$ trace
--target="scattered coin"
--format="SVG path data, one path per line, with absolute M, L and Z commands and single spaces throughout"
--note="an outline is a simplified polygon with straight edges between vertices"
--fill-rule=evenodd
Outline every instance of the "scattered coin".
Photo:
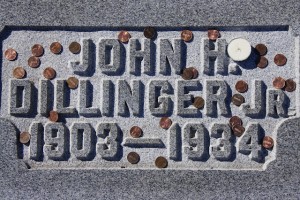
M 172 122 L 170 118 L 166 117 L 162 117 L 160 121 L 160 124 L 161 128 L 166 129 L 168 129 L 172 124 Z
M 47 79 L 51 80 L 51 79 L 55 78 L 56 74 L 56 71 L 51 67 L 47 67 L 43 72 L 43 76 Z
M 274 58 L 274 63 L 278 66 L 282 66 L 286 64 L 287 60 L 287 58 L 282 54 L 277 54 Z
M 127 156 L 127 158 L 128 162 L 132 164 L 136 164 L 140 161 L 140 157 L 139 154 L 138 154 L 135 152 L 130 152 Z
M 291 92 L 295 91 L 296 87 L 296 82 L 292 79 L 288 79 L 285 81 L 285 85 L 284 90 L 288 92 Z
M 245 129 L 242 125 L 237 124 L 233 126 L 232 129 L 235 136 L 239 137 L 244 133 Z
M 238 92 L 243 93 L 247 91 L 248 89 L 248 85 L 245 81 L 241 80 L 237 81 L 237 82 L 235 86 L 235 88 Z
M 30 141 L 31 135 L 30 136 L 29 132 L 23 132 L 19 134 L 21 135 L 20 136 L 19 140 L 22 144 L 26 144 Z
M 273 147 L 274 145 L 274 140 L 269 136 L 265 136 L 263 139 L 263 143 L 262 144 L 264 148 L 269 149 Z
M 257 67 L 259 68 L 263 68 L 267 67 L 268 63 L 268 61 L 266 57 L 262 56 L 261 55 L 257 61 Z
M 188 30 L 183 30 L 181 33 L 181 39 L 185 41 L 185 42 L 189 42 L 193 39 L 193 35 L 192 31 Z
M 230 118 L 229 123 L 231 127 L 234 127 L 236 125 L 242 125 L 242 121 L 238 116 L 234 116 Z
M 28 59 L 28 65 L 33 68 L 35 68 L 39 67 L 40 63 L 40 59 L 38 57 L 32 56 Z
M 184 80 L 190 80 L 198 77 L 198 71 L 197 69 L 193 67 L 188 67 L 190 68 L 185 68 L 182 73 L 181 75 Z
M 144 30 L 144 36 L 149 39 L 154 39 L 155 38 L 157 33 L 156 32 L 155 28 L 151 27 L 146 27 Z
M 141 128 L 137 126 L 133 126 L 130 130 L 130 134 L 133 138 L 137 138 L 141 137 L 142 133 L 142 129 Z
M 42 56 L 44 52 L 44 48 L 39 44 L 34 44 L 36 45 L 33 45 L 31 49 L 32 53 L 32 55 L 38 57 Z
M 273 87 L 277 89 L 283 89 L 285 85 L 285 80 L 281 77 L 276 77 L 273 81 Z
M 58 112 L 57 111 L 53 111 L 53 110 L 49 112 L 49 118 L 48 119 L 53 122 L 57 122 L 59 117 Z
M 208 37 L 209 39 L 214 41 L 215 39 L 216 41 L 219 36 L 219 31 L 217 30 L 208 30 Z
M 13 71 L 13 76 L 18 79 L 21 79 L 25 77 L 26 73 L 25 69 L 22 67 L 16 67 Z
M 203 108 L 205 103 L 204 99 L 202 97 L 198 96 L 196 97 L 195 97 L 193 102 L 193 106 L 199 109 Z
M 61 53 L 62 49 L 62 45 L 58 42 L 53 42 L 50 46 L 50 50 L 52 53 L 57 54 Z
M 266 55 L 267 51 L 267 47 L 263 44 L 257 44 L 255 48 L 257 52 L 258 52 L 260 56 L 262 56 Z
M 78 87 L 78 82 L 79 82 L 77 78 L 75 77 L 69 77 L 66 82 L 67 82 L 68 86 L 70 89 L 74 89 Z
M 245 102 L 245 101 L 244 97 L 240 94 L 234 94 L 231 99 L 232 103 L 237 106 L 239 106 Z
M 121 30 L 118 36 L 118 40 L 123 43 L 127 43 L 131 37 L 130 33 L 127 31 L 123 30 L 122 32 Z
M 74 54 L 78 54 L 81 50 L 81 45 L 77 42 L 72 42 L 69 46 L 69 48 L 70 52 Z
M 6 50 L 4 54 L 5 54 L 5 58 L 10 61 L 12 61 L 16 59 L 17 57 L 17 53 L 14 49 L 10 48 Z
M 194 75 L 192 69 L 188 68 L 187 68 L 185 69 L 184 69 L 181 75 L 184 80 L 191 80 L 192 79 Z
M 167 159 L 161 156 L 160 156 L 156 158 L 155 163 L 156 167 L 161 168 L 166 168 L 168 165 L 168 163 Z

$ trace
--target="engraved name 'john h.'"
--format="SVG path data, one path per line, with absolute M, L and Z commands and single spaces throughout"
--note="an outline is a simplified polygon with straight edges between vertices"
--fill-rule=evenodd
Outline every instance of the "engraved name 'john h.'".
M 77 105 L 70 105 L 70 99 L 71 89 L 67 87 L 66 79 L 59 78 L 52 80 L 39 79 L 38 85 L 28 79 L 10 79 L 10 98 L 8 102 L 9 114 L 18 117 L 26 117 L 34 115 L 48 116 L 51 110 L 56 110 L 60 116 L 68 118 L 82 116 L 86 119 L 81 122 L 75 122 L 69 127 L 60 122 L 43 124 L 37 121 L 31 123 L 29 130 L 32 137 L 30 145 L 30 159 L 39 161 L 44 158 L 56 161 L 67 160 L 66 153 L 70 151 L 78 159 L 84 161 L 89 159 L 91 153 L 96 152 L 104 159 L 109 161 L 117 160 L 118 151 L 124 146 L 147 147 L 147 143 L 151 144 L 148 148 L 163 148 L 167 146 L 158 138 L 148 140 L 127 138 L 122 143 L 119 132 L 124 128 L 114 122 L 110 123 L 101 122 L 102 117 L 112 118 L 116 116 L 143 118 L 145 111 L 156 117 L 166 117 L 179 116 L 188 120 L 181 128 L 175 121 L 168 131 L 169 160 L 180 161 L 180 149 L 181 132 L 185 146 L 182 153 L 186 154 L 189 159 L 195 161 L 206 161 L 209 153 L 220 161 L 232 160 L 237 153 L 251 155 L 251 159 L 257 162 L 264 162 L 265 153 L 261 146 L 262 128 L 258 122 L 252 122 L 248 123 L 243 137 L 239 141 L 238 149 L 229 125 L 225 123 L 212 123 L 210 127 L 205 127 L 201 122 L 202 118 L 232 117 L 232 106 L 231 102 L 232 90 L 227 82 L 221 78 L 214 78 L 228 75 L 229 58 L 226 52 L 226 39 L 219 39 L 215 42 L 203 38 L 199 60 L 200 66 L 196 67 L 203 79 L 183 80 L 180 75 L 186 66 L 187 48 L 184 42 L 180 39 L 158 39 L 155 49 L 152 39 L 130 39 L 127 50 L 117 39 L 101 39 L 97 42 L 87 39 L 81 39 L 82 48 L 79 61 L 69 60 L 68 64 L 79 78 L 78 91 L 76 99 Z M 249 90 L 252 99 L 248 99 L 240 106 L 240 110 L 245 116 L 255 119 L 267 117 L 275 118 L 288 117 L 289 99 L 282 90 L 267 87 L 263 79 L 253 79 L 249 84 Z M 206 104 L 203 109 L 198 109 L 193 106 L 193 91 L 201 91 Z M 93 82 L 88 78 L 95 70 L 107 75 L 99 79 L 97 83 Z M 209 137 L 219 139 L 218 145 L 209 147 Z M 92 127 L 88 120 L 99 118 L 99 122 L 96 127 Z M 178 75 L 175 85 L 169 80 L 173 72 Z M 125 71 L 129 72 L 131 78 L 121 78 Z M 199 119 L 198 123 L 188 123 L 190 118 Z M 147 81 L 141 79 L 141 75 L 153 77 Z M 95 143 L 95 134 L 103 142 Z M 100 94 L 98 99 L 92 99 L 96 93 Z M 120 77 L 113 80 L 109 77 Z

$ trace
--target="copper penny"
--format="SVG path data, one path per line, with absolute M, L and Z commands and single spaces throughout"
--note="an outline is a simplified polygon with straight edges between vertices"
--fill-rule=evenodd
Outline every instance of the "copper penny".
M 43 76 L 47 79 L 51 80 L 51 79 L 55 78 L 56 74 L 56 71 L 51 67 L 47 67 L 43 72 Z
M 285 86 L 285 80 L 281 77 L 276 77 L 273 81 L 273 87 L 277 89 L 283 89 Z
M 239 137 L 244 133 L 245 129 L 242 125 L 237 124 L 233 126 L 232 129 L 235 136 Z
M 69 51 L 74 54 L 78 54 L 81 50 L 81 45 L 77 42 L 72 42 L 69 46 Z
M 16 67 L 13 71 L 13 76 L 18 79 L 21 79 L 25 77 L 26 73 L 25 69 L 22 67 Z
M 53 110 L 49 112 L 49 118 L 48 119 L 53 122 L 57 122 L 59 118 L 58 112 L 57 111 L 53 111 Z
M 33 68 L 35 68 L 39 67 L 40 63 L 40 59 L 38 57 L 32 56 L 28 59 L 28 65 Z
M 33 45 L 31 49 L 32 53 L 32 55 L 38 57 L 42 56 L 44 52 L 44 48 L 39 44 L 34 44 L 36 45 Z
M 256 51 L 258 52 L 260 56 L 262 56 L 266 55 L 267 51 L 267 47 L 263 44 L 257 44 L 255 47 Z
M 273 147 L 274 145 L 274 140 L 269 136 L 265 136 L 263 139 L 263 140 L 262 144 L 264 148 L 269 149 Z
M 196 97 L 195 97 L 193 102 L 193 106 L 199 109 L 203 108 L 205 103 L 204 99 L 202 97 L 198 96 Z
M 155 38 L 157 33 L 156 32 L 155 28 L 151 27 L 146 27 L 144 30 L 144 36 L 149 39 L 154 39 Z
M 140 161 L 140 157 L 138 153 L 134 152 L 130 152 L 127 156 L 127 158 L 128 162 L 132 164 L 136 164 Z
M 130 33 L 127 31 L 124 30 L 120 31 L 120 32 L 118 36 L 118 40 L 123 43 L 127 43 L 131 37 Z
M 192 31 L 188 30 L 183 30 L 181 33 L 181 39 L 185 41 L 185 42 L 189 42 L 193 39 L 193 35 Z
M 78 82 L 79 82 L 77 78 L 75 77 L 69 77 L 66 82 L 67 82 L 69 88 L 72 89 L 76 89 L 78 86 Z
M 208 37 L 209 39 L 215 41 L 213 40 L 217 40 L 218 37 L 219 39 L 219 31 L 217 30 L 208 30 Z
M 161 156 L 160 156 L 156 158 L 155 163 L 156 167 L 161 168 L 166 168 L 168 166 L 168 162 L 166 158 Z
M 288 79 L 285 81 L 285 85 L 284 90 L 288 92 L 292 92 L 296 90 L 296 82 L 292 79 Z
M 237 106 L 239 106 L 245 102 L 245 101 L 244 97 L 240 94 L 234 94 L 231 99 L 232 103 Z
M 137 138 L 141 137 L 142 133 L 142 129 L 141 128 L 137 126 L 133 126 L 130 130 L 130 134 L 133 138 Z
M 181 75 L 184 80 L 189 80 L 193 79 L 194 75 L 194 70 L 191 68 L 187 68 L 185 69 L 184 69 Z
M 172 124 L 172 122 L 170 118 L 166 117 L 162 117 L 160 121 L 160 124 L 161 128 L 166 129 L 168 129 Z
M 30 136 L 29 132 L 23 132 L 19 134 L 21 135 L 20 136 L 19 140 L 22 144 L 26 144 L 30 141 L 31 135 Z
M 236 125 L 242 125 L 242 121 L 238 116 L 234 116 L 230 118 L 229 123 L 231 127 L 235 126 Z
M 16 59 L 17 57 L 17 53 L 14 49 L 10 48 L 6 50 L 4 54 L 5 54 L 5 58 L 10 61 L 12 61 Z
M 238 92 L 242 93 L 245 93 L 248 89 L 248 85 L 245 81 L 241 80 L 237 81 L 237 82 L 235 86 L 235 88 Z
M 268 63 L 268 61 L 266 57 L 262 56 L 260 56 L 257 61 L 257 67 L 259 68 L 263 68 L 267 67 Z
M 286 64 L 287 60 L 287 58 L 282 54 L 277 54 L 274 58 L 274 63 L 278 66 L 282 66 Z
M 62 49 L 62 45 L 58 42 L 53 42 L 50 46 L 50 50 L 52 53 L 57 54 L 61 53 Z

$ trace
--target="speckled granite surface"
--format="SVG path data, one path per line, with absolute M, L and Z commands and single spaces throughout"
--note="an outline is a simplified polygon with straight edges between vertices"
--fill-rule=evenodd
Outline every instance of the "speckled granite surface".
M 254 170 L 250 167 L 239 171 L 240 164 L 235 165 L 234 170 L 228 170 L 218 166 L 213 170 L 204 167 L 199 170 L 192 169 L 191 165 L 187 164 L 177 170 L 175 166 L 165 170 L 158 170 L 145 166 L 140 169 L 110 169 L 113 165 L 98 168 L 96 164 L 90 169 L 72 167 L 68 169 L 59 166 L 33 169 L 28 169 L 23 159 L 17 159 L 20 144 L 16 141 L 20 127 L 31 118 L 26 118 L 14 125 L 14 119 L 5 114 L 5 105 L 1 101 L 0 142 L 0 189 L 1 199 L 149 199 L 300 199 L 300 177 L 299 166 L 300 138 L 299 134 L 300 122 L 298 110 L 299 98 L 297 89 L 290 105 L 295 105 L 296 115 L 285 119 L 270 121 L 266 129 L 276 127 L 276 149 L 275 160 L 269 163 L 265 170 Z M 22 31 L 33 29 L 38 26 L 37 30 L 64 31 L 85 31 L 87 35 L 95 30 L 101 30 L 116 31 L 123 28 L 127 28 L 133 31 L 142 31 L 144 26 L 154 26 L 162 31 L 179 30 L 188 26 L 196 31 L 204 31 L 211 27 L 219 27 L 221 31 L 240 30 L 241 36 L 245 30 L 253 30 L 257 32 L 270 30 L 270 38 L 278 37 L 276 27 L 286 30 L 287 35 L 283 35 L 280 47 L 286 51 L 291 61 L 291 68 L 295 67 L 295 78 L 299 88 L 299 59 L 300 3 L 296 1 L 215 1 L 210 3 L 195 1 L 151 1 L 147 2 L 127 1 L 52 1 L 43 0 L 38 2 L 28 1 L 1 2 L 0 11 L 1 27 L 7 26 L 1 34 L 1 47 L 5 48 L 9 39 L 18 38 L 22 42 Z M 6 79 L 2 78 L 2 99 L 6 99 L 8 83 Z M 285 72 L 286 68 L 281 68 L 278 73 L 294 75 L 290 72 Z M 249 33 L 249 39 L 255 41 L 260 36 L 253 36 Z M 7 74 L 7 78 L 10 72 L 3 69 L 1 77 Z M 15 30 L 20 31 L 20 36 L 9 33 Z M 262 74 L 262 79 L 272 75 L 268 71 L 268 75 Z M 2 68 L 6 66 L 2 55 Z M 15 46 L 24 46 L 17 41 Z M 63 32 L 60 37 L 67 38 Z M 43 36 L 43 41 L 47 41 L 47 37 Z M 271 41 L 270 47 L 276 47 Z M 231 37 L 235 34 L 228 34 L 227 37 Z M 289 45 L 283 44 L 294 44 L 293 48 Z M 231 79 L 227 77 L 229 84 Z

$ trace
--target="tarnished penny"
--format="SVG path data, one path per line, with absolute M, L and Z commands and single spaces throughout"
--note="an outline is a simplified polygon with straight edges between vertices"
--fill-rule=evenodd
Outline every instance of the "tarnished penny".
M 140 161 L 140 157 L 138 153 L 134 152 L 130 152 L 127 156 L 127 158 L 128 162 L 132 164 L 136 164 Z
M 73 53 L 74 54 L 78 54 L 81 50 L 81 45 L 77 42 L 72 42 L 69 46 L 69 51 Z
M 229 123 L 231 127 L 235 126 L 236 125 L 242 125 L 242 121 L 238 116 L 234 116 L 230 118 Z
M 13 76 L 18 79 L 21 79 L 25 77 L 26 73 L 25 69 L 22 67 L 16 67 L 13 71 Z
M 156 158 L 155 163 L 156 167 L 161 168 L 166 168 L 168 166 L 168 162 L 166 158 L 161 156 L 160 156 Z
M 193 79 L 194 75 L 194 70 L 191 68 L 187 68 L 185 69 L 184 69 L 181 75 L 184 80 L 189 80 Z
M 245 129 L 242 125 L 237 124 L 233 126 L 232 129 L 235 136 L 239 137 L 244 133 Z
M 216 41 L 219 36 L 219 31 L 217 30 L 208 30 L 208 37 L 209 39 L 214 41 L 215 39 Z
M 68 86 L 70 89 L 74 89 L 78 87 L 78 82 L 79 82 L 77 78 L 75 77 L 69 77 L 66 82 L 67 82 Z
M 292 79 L 288 79 L 285 81 L 285 85 L 284 90 L 288 92 L 292 92 L 296 90 L 296 82 Z
M 56 74 L 56 71 L 51 67 L 47 67 L 43 72 L 43 76 L 47 79 L 51 80 L 51 79 L 55 78 Z
M 276 77 L 273 81 L 273 87 L 277 89 L 283 89 L 285 86 L 285 80 L 281 77 Z
M 255 47 L 255 49 L 260 56 L 262 56 L 266 55 L 267 51 L 267 47 L 263 44 L 257 44 Z
M 50 50 L 52 53 L 57 54 L 61 53 L 62 49 L 62 45 L 58 42 L 53 42 L 50 46 Z
M 32 53 L 32 55 L 38 57 L 42 56 L 44 52 L 44 48 L 39 44 L 34 44 L 36 45 L 33 45 L 31 49 Z
M 133 126 L 130 130 L 130 134 L 133 138 L 137 138 L 141 137 L 142 133 L 142 129 L 141 128 L 137 126 Z
M 245 102 L 245 101 L 244 97 L 240 94 L 234 94 L 231 99 L 232 103 L 237 106 L 239 106 Z
M 185 41 L 186 42 L 188 42 L 192 40 L 193 39 L 193 35 L 192 31 L 188 30 L 183 30 L 181 33 L 181 39 Z
M 149 39 L 154 39 L 156 36 L 156 29 L 152 27 L 146 27 L 144 30 L 144 36 Z
M 53 111 L 53 110 L 49 112 L 49 118 L 48 119 L 53 122 L 57 122 L 59 118 L 59 115 L 57 111 Z
M 274 145 L 274 140 L 269 136 L 265 136 L 263 139 L 262 146 L 267 149 L 269 149 L 273 147 Z
M 20 134 L 20 138 L 19 139 L 20 143 L 25 144 L 26 144 L 30 141 L 31 135 L 30 136 L 29 132 L 23 132 L 21 133 Z
M 124 30 L 120 31 L 120 32 L 118 36 L 118 40 L 123 43 L 127 43 L 131 37 L 130 33 L 127 31 Z
M 266 57 L 262 56 L 260 56 L 257 61 L 257 67 L 259 68 L 263 68 L 267 67 L 268 63 L 268 61 Z
M 203 108 L 205 103 L 204 99 L 202 97 L 198 96 L 196 97 L 195 97 L 193 102 L 193 106 L 199 109 Z
M 287 58 L 282 54 L 277 54 L 274 58 L 274 63 L 278 66 L 282 66 L 286 64 L 287 60 Z
M 245 81 L 241 80 L 237 81 L 237 82 L 235 86 L 235 88 L 238 92 L 243 93 L 247 91 L 248 89 L 248 85 Z
M 10 48 L 6 50 L 4 54 L 6 59 L 10 61 L 12 61 L 16 59 L 17 57 L 17 53 L 14 49 Z
M 166 129 L 168 129 L 172 124 L 172 120 L 170 118 L 166 117 L 162 117 L 160 121 L 160 124 L 161 128 Z
M 40 59 L 38 57 L 32 56 L 28 59 L 28 65 L 33 68 L 35 68 L 39 67 L 40 63 Z

